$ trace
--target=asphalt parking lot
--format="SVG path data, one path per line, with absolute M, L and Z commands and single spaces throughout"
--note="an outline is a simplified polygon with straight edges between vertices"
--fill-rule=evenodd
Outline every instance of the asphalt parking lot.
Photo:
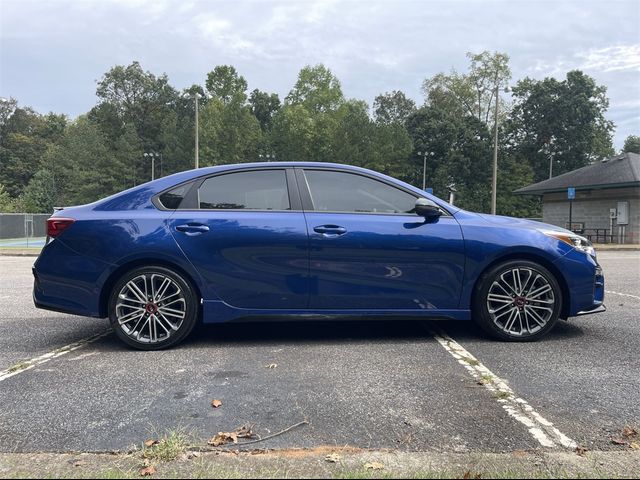
M 608 312 L 563 322 L 540 343 L 508 344 L 487 339 L 472 323 L 388 321 L 383 322 L 255 324 L 200 327 L 183 345 L 165 352 L 139 352 L 127 348 L 109 331 L 107 321 L 36 310 L 31 299 L 31 267 L 34 257 L 0 257 L 0 452 L 123 450 L 169 431 L 182 429 L 205 441 L 220 431 L 229 431 L 248 423 L 262 438 L 305 420 L 309 423 L 260 444 L 264 448 L 334 446 L 401 449 L 410 451 L 499 452 L 541 448 L 540 442 L 527 425 L 508 414 L 497 395 L 478 383 L 431 332 L 443 331 L 510 387 L 517 396 L 574 442 L 593 450 L 629 448 L 611 443 L 626 425 L 640 427 L 640 251 L 606 251 L 598 255 L 606 276 Z M 213 410 L 211 400 L 220 399 L 224 405 Z M 36 367 L 21 369 L 37 358 Z M 71 352 L 63 347 L 79 342 Z M 83 340 L 105 333 L 85 344 Z

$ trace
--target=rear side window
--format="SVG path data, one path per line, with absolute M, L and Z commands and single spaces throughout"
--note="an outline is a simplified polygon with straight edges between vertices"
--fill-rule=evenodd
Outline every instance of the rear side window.
M 159 196 L 158 199 L 162 206 L 167 209 L 174 210 L 178 209 L 182 201 L 188 192 L 192 185 L 192 183 L 187 183 L 187 184 L 179 186 L 164 193 Z
M 415 207 L 416 197 L 399 189 L 376 180 L 352 173 L 316 170 L 304 170 L 311 195 L 315 211 L 367 213 L 411 213 Z
M 199 209 L 236 209 L 259 210 L 290 210 L 290 205 L 285 170 L 264 170 L 258 171 L 239 172 L 221 175 L 207 179 L 201 186 L 198 193 Z

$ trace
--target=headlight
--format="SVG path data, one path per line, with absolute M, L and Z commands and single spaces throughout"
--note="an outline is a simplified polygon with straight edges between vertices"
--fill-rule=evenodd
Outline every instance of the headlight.
M 543 233 L 548 236 L 555 238 L 581 251 L 594 257 L 596 256 L 595 250 L 591 242 L 586 238 L 576 234 L 565 232 L 549 230 L 542 231 Z

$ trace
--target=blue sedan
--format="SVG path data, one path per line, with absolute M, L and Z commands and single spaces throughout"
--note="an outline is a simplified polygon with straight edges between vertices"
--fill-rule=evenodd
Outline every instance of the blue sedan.
M 509 341 L 537 340 L 552 329 L 559 319 L 604 310 L 604 277 L 590 241 L 569 231 L 543 223 L 464 211 L 408 184 L 373 171 L 341 164 L 280 162 L 216 166 L 178 173 L 125 191 L 91 204 L 60 209 L 47 222 L 48 240 L 33 268 L 35 305 L 40 308 L 99 318 L 108 317 L 119 338 L 132 347 L 147 350 L 166 348 L 185 339 L 199 320 L 208 323 L 285 319 L 390 318 L 473 320 L 492 336 Z

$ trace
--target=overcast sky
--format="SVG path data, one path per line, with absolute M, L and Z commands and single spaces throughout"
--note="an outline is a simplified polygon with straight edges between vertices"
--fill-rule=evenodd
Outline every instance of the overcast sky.
M 640 134 L 640 1 L 516 1 L 288 1 L 200 1 L 148 0 L 75 1 L 0 0 L 0 97 L 13 97 L 41 112 L 56 111 L 74 117 L 89 110 L 96 102 L 96 82 L 111 66 L 139 60 L 145 70 L 166 74 L 177 89 L 203 82 L 207 72 L 220 64 L 233 64 L 247 80 L 250 87 L 286 95 L 304 64 L 324 63 L 339 77 L 346 95 L 371 102 L 377 94 L 399 88 L 422 104 L 420 85 L 425 77 L 454 68 L 463 72 L 467 66 L 466 52 L 497 51 L 509 53 L 514 81 L 527 76 L 564 78 L 567 71 L 579 67 L 607 87 L 611 102 L 608 117 L 616 123 L 615 147 L 620 148 L 627 134 Z

